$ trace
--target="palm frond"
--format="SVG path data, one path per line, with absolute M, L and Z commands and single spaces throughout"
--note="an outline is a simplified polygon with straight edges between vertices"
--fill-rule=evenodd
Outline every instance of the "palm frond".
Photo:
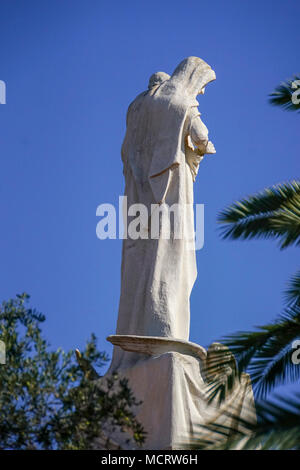
M 300 98 L 300 93 L 298 94 L 297 90 L 300 84 L 300 76 L 296 76 L 293 78 L 283 82 L 278 86 L 275 89 L 270 95 L 269 101 L 271 105 L 279 106 L 286 110 L 291 111 L 300 111 L 300 103 L 297 104 L 298 98 Z M 297 92 L 297 97 L 295 93 L 295 92 Z M 294 93 L 294 99 L 292 98 Z
M 223 402 L 231 392 L 240 378 L 243 371 L 247 371 L 251 376 L 252 384 L 257 396 L 264 396 L 278 385 L 288 382 L 295 382 L 300 379 L 300 368 L 298 363 L 291 360 L 295 351 L 293 347 L 294 340 L 300 340 L 300 304 L 294 304 L 286 307 L 283 313 L 272 323 L 258 327 L 256 331 L 242 331 L 225 337 L 222 342 L 224 346 L 215 355 L 215 362 L 221 364 L 224 371 L 229 371 L 229 373 L 209 374 L 212 379 L 207 381 L 209 385 L 208 390 L 209 402 L 218 397 L 219 402 Z M 233 356 L 237 362 L 237 367 L 233 368 Z
M 292 360 L 293 349 L 292 344 L 296 339 L 300 338 L 300 305 L 295 305 L 286 308 L 276 321 L 270 324 L 258 327 L 258 331 L 237 333 L 224 339 L 224 344 L 228 346 L 236 357 L 239 367 L 247 368 L 252 380 L 253 386 L 257 394 L 264 395 L 278 385 L 287 381 L 292 382 L 299 380 L 300 376 L 300 368 L 298 364 L 294 364 Z M 248 364 L 245 364 L 244 357 L 245 350 L 252 351 L 248 356 Z M 241 360 L 238 359 L 242 353 Z
M 267 188 L 253 196 L 238 201 L 221 212 L 218 217 L 218 222 L 225 225 L 221 229 L 222 238 L 237 239 L 262 238 L 272 238 L 279 239 L 281 249 L 294 244 L 299 246 L 300 242 L 300 181 L 291 181 L 293 182 L 280 184 Z
M 287 302 L 287 304 L 291 306 L 294 305 L 300 305 L 300 271 L 298 271 L 290 280 L 288 284 L 288 287 L 285 292 L 285 298 Z
M 299 364 L 293 364 L 292 359 L 293 351 L 290 344 L 275 357 L 267 357 L 267 353 L 263 351 L 257 354 L 255 359 L 249 368 L 248 372 L 251 373 L 252 383 L 257 395 L 264 396 L 278 385 L 290 382 L 297 382 L 300 377 L 300 371 Z M 266 358 L 258 359 L 265 354 Z
M 240 373 L 234 356 L 227 346 L 220 343 L 212 343 L 207 350 L 207 357 L 203 369 L 203 373 L 207 386 L 207 397 L 209 404 L 213 401 L 217 402 L 220 404 L 230 395 L 236 384 L 237 380 L 240 380 L 242 372 Z
M 268 450 L 287 450 L 289 449 L 300 450 L 300 393 L 295 393 L 287 398 L 281 395 L 277 394 L 273 396 L 272 400 L 261 400 L 256 403 L 256 412 L 257 420 L 253 419 L 253 408 L 245 409 L 242 416 L 237 414 L 229 409 L 226 413 L 228 419 L 221 423 L 213 422 L 204 425 L 198 426 L 199 431 L 189 445 L 189 449 L 210 449 L 225 450 L 232 449 L 247 450 L 251 449 Z

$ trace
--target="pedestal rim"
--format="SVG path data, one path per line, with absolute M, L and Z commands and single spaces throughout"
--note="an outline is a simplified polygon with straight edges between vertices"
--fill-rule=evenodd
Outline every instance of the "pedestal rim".
M 195 343 L 176 338 L 170 337 L 145 336 L 137 335 L 120 335 L 116 334 L 114 335 L 109 335 L 106 339 L 115 346 L 118 346 L 125 351 L 134 352 L 151 356 L 158 356 L 168 352 L 177 352 L 183 354 L 189 355 L 198 359 L 198 360 L 205 361 L 207 356 L 207 352 L 205 348 Z

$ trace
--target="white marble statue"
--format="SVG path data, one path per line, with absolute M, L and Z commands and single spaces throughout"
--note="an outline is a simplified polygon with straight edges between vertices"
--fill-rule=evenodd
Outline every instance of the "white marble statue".
M 143 237 L 136 239 L 129 238 L 123 240 L 121 282 L 121 292 L 116 335 L 132 335 L 171 338 L 188 341 L 189 337 L 190 313 L 189 298 L 197 275 L 195 251 L 193 247 L 194 234 L 193 199 L 193 183 L 197 174 L 199 164 L 205 154 L 215 153 L 214 145 L 208 140 L 208 130 L 201 120 L 196 97 L 204 92 L 205 86 L 216 78 L 215 73 L 207 63 L 197 57 L 188 57 L 178 65 L 171 77 L 163 72 L 159 72 L 151 76 L 148 90 L 137 97 L 129 107 L 127 115 L 127 129 L 122 148 L 125 182 L 125 194 L 128 206 L 139 203 L 144 204 L 151 214 L 148 227 L 140 227 L 144 232 Z M 167 240 L 161 236 L 153 240 L 149 232 L 153 215 L 151 207 L 154 203 L 158 205 L 158 211 L 166 205 L 178 204 L 180 208 L 177 230 L 184 235 L 180 238 L 174 237 L 174 225 L 171 229 L 171 236 Z M 117 346 L 114 350 L 110 371 L 130 366 L 135 362 L 135 353 L 125 351 Z
M 129 107 L 127 115 L 127 131 L 122 147 L 125 181 L 125 191 L 129 216 L 124 225 L 128 236 L 123 242 L 121 278 L 121 293 L 116 334 L 107 338 L 114 346 L 112 362 L 108 372 L 100 379 L 103 387 L 107 378 L 116 371 L 118 377 L 127 379 L 134 396 L 142 403 L 132 411 L 148 435 L 143 449 L 181 449 L 199 435 L 199 424 L 232 425 L 231 413 L 249 420 L 249 415 L 255 422 L 255 409 L 249 376 L 245 374 L 238 380 L 222 405 L 216 400 L 210 401 L 207 396 L 213 379 L 236 374 L 232 360 L 224 369 L 218 364 L 212 374 L 209 368 L 222 345 L 214 343 L 207 349 L 189 341 L 190 308 L 189 299 L 197 275 L 194 237 L 193 186 L 203 154 L 215 153 L 214 145 L 208 140 L 208 130 L 201 120 L 196 97 L 203 92 L 206 85 L 215 78 L 215 73 L 207 63 L 196 57 L 188 57 L 178 65 L 171 77 L 165 73 L 159 72 L 151 76 L 147 91 L 140 94 Z M 168 208 L 180 208 L 169 225 L 170 233 L 166 238 L 164 230 L 152 235 L 159 213 L 166 214 Z M 135 444 L 128 444 L 126 435 L 105 430 L 105 443 L 109 437 L 111 448 L 135 449 Z M 146 217 L 137 218 L 134 209 L 139 203 L 142 213 L 146 207 Z M 139 219 L 139 229 L 131 233 L 130 228 Z M 157 225 L 163 230 L 166 221 L 163 217 Z M 215 439 L 211 434 L 202 429 L 206 438 Z

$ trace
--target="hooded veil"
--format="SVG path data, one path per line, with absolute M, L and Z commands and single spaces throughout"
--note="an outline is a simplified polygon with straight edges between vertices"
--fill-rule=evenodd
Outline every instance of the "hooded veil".
M 151 204 L 158 204 L 162 207 L 178 204 L 180 208 L 180 221 L 181 229 L 187 236 L 177 239 L 175 237 L 151 239 L 150 233 L 147 239 L 140 238 L 135 240 L 128 238 L 123 240 L 121 279 L 121 291 L 117 329 L 116 334 L 171 337 L 188 341 L 190 316 L 189 298 L 197 275 L 195 251 L 193 243 L 194 238 L 193 197 L 193 180 L 190 169 L 186 161 L 185 144 L 190 128 L 190 113 L 198 104 L 196 97 L 205 85 L 215 79 L 215 73 L 207 63 L 196 57 L 189 57 L 181 62 L 170 77 L 162 72 L 153 75 L 150 79 L 148 91 L 139 95 L 129 107 L 127 115 L 127 129 L 122 148 L 122 158 L 124 166 L 125 186 L 128 207 L 137 203 L 142 203 L 147 207 L 151 216 Z M 137 354 L 124 351 L 115 346 L 111 370 L 127 366 L 137 360 Z

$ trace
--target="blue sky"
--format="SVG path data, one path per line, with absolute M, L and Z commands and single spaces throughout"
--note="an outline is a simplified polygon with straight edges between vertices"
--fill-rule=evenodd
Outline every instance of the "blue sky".
M 220 239 L 216 222 L 217 212 L 233 201 L 273 184 L 297 178 L 299 165 L 299 119 L 297 115 L 269 106 L 267 96 L 279 82 L 299 72 L 299 1 L 219 1 L 140 1 L 50 0 L 36 1 L 2 0 L 0 7 L 1 79 L 7 84 L 7 105 L 0 105 L 0 206 L 1 220 L 0 243 L 0 299 L 6 299 L 24 291 L 31 295 L 32 304 L 46 315 L 45 334 L 54 347 L 81 348 L 92 331 L 98 336 L 100 349 L 112 352 L 106 336 L 115 332 L 120 286 L 121 240 L 100 241 L 96 236 L 96 207 L 102 203 L 116 204 L 124 189 L 120 149 L 125 130 L 125 118 L 128 105 L 146 87 L 151 73 L 160 70 L 171 73 L 183 58 L 194 54 L 206 60 L 216 71 L 217 80 L 206 88 L 206 94 L 199 98 L 199 108 L 218 152 L 201 165 L 195 187 L 195 202 L 205 204 L 205 246 L 197 252 L 198 276 L 191 298 L 191 340 L 205 346 L 226 334 L 270 321 L 282 310 L 284 284 L 299 267 L 298 251 L 293 247 L 281 252 L 273 241 L 230 242 Z

